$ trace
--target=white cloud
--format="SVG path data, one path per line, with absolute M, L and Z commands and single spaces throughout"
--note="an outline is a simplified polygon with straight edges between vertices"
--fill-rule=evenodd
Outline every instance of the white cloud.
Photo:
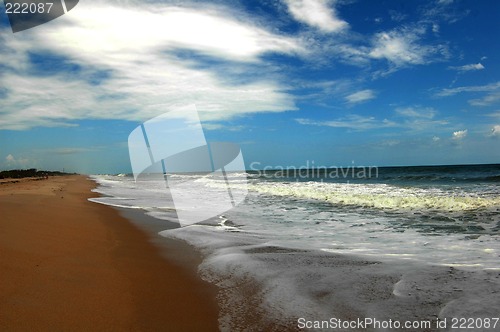
M 407 29 L 402 31 L 394 30 L 393 31 L 377 33 L 372 40 L 372 48 L 368 55 L 370 57 L 376 59 L 385 59 L 396 66 L 424 64 L 430 62 L 430 57 L 435 54 L 441 52 L 440 47 L 435 47 L 424 45 L 419 43 L 420 37 L 426 30 L 419 28 Z
M 437 113 L 433 108 L 429 107 L 425 108 L 417 107 L 407 107 L 403 108 L 396 108 L 395 111 L 399 115 L 411 118 L 417 118 L 432 119 Z
M 500 101 L 500 90 L 490 93 L 483 97 L 478 99 L 473 99 L 468 101 L 470 105 L 475 106 L 488 106 L 496 103 Z
M 91 152 L 97 150 L 97 148 L 90 148 L 70 147 L 61 147 L 63 148 L 58 148 L 46 150 L 42 151 L 42 152 L 60 155 L 79 154 L 77 153 Z
M 5 159 L 7 167 L 26 167 L 30 162 L 30 160 L 26 158 L 17 158 L 12 155 L 13 154 L 8 154 Z
M 288 53 L 301 51 L 301 47 L 292 39 L 272 34 L 256 26 L 233 19 L 231 15 L 224 15 L 224 10 L 215 11 L 209 8 L 205 9 L 201 6 L 195 9 L 162 5 L 157 3 L 149 5 L 133 6 L 121 6 L 98 5 L 94 3 L 89 6 L 79 5 L 78 11 L 74 11 L 66 24 L 45 32 L 51 41 L 55 36 L 59 42 L 60 48 L 68 48 L 82 50 L 90 49 L 92 53 L 99 52 L 100 57 L 116 59 L 122 54 L 132 53 L 147 54 L 152 51 L 157 52 L 171 48 L 187 48 L 218 57 L 242 61 L 256 61 L 260 55 L 266 52 L 277 52 Z M 85 52 L 83 57 L 96 55 Z
M 176 105 L 197 104 L 199 111 L 205 111 L 205 118 L 211 120 L 226 119 L 236 115 L 258 112 L 278 112 L 296 109 L 293 97 L 285 91 L 289 88 L 272 77 L 263 75 L 253 81 L 242 84 L 230 83 L 211 68 L 196 65 L 192 60 L 185 60 L 173 54 L 176 50 L 189 50 L 226 61 L 231 66 L 237 67 L 245 64 L 262 62 L 261 56 L 270 52 L 292 54 L 303 54 L 304 48 L 299 40 L 271 33 L 260 27 L 247 23 L 244 17 L 233 18 L 221 9 L 216 11 L 208 7 L 199 6 L 195 9 L 175 7 L 158 4 L 141 4 L 120 3 L 120 6 L 88 1 L 79 4 L 78 9 L 44 26 L 44 29 L 33 29 L 16 34 L 0 32 L 0 56 L 6 69 L 0 76 L 0 85 L 8 88 L 6 96 L 2 101 L 2 117 L 0 121 L 0 129 L 25 129 L 36 126 L 72 126 L 71 121 L 81 119 L 116 119 L 142 121 L 163 113 Z M 38 53 L 50 52 L 66 58 L 73 64 L 80 66 L 81 73 L 61 72 L 46 76 L 31 76 L 27 52 Z M 92 84 L 87 77 L 107 71 L 108 77 L 99 84 Z
M 481 86 L 470 86 L 460 87 L 449 89 L 444 89 L 437 93 L 436 96 L 443 97 L 451 96 L 459 93 L 468 92 L 485 92 L 494 91 L 498 89 L 500 89 L 500 81 L 498 82 L 489 84 Z
M 491 130 L 490 132 L 490 136 L 500 138 L 500 125 L 494 125 Z
M 362 56 L 355 56 L 355 59 L 377 60 L 385 60 L 388 64 L 388 69 L 379 69 L 371 73 L 374 79 L 386 76 L 406 67 L 420 65 L 426 65 L 448 59 L 450 56 L 449 48 L 447 44 L 434 42 L 429 43 L 428 39 L 429 21 L 419 21 L 413 24 L 407 24 L 395 29 L 377 33 L 372 36 L 368 47 L 358 47 L 357 50 L 363 52 Z
M 453 132 L 452 137 L 452 139 L 456 141 L 460 141 L 464 139 L 467 135 L 468 134 L 468 130 L 466 129 L 464 130 L 462 130 Z
M 360 34 L 347 29 L 333 38 L 326 38 L 322 35 L 309 32 L 302 34 L 303 41 L 307 43 L 309 59 L 314 59 L 315 64 L 331 63 L 332 59 L 350 65 L 365 68 L 375 68 L 371 64 L 380 60 L 386 60 L 389 66 L 388 70 L 384 68 L 376 69 L 371 76 L 376 79 L 382 76 L 386 76 L 404 67 L 415 65 L 424 65 L 450 58 L 449 46 L 444 43 L 428 43 L 429 29 L 433 27 L 430 19 L 422 19 L 415 22 L 401 25 L 397 28 L 373 34 Z M 317 6 L 331 3 L 327 1 L 315 1 L 283 0 L 288 4 L 289 12 L 294 7 L 296 19 L 304 21 L 313 10 L 302 10 L 306 4 Z M 398 12 L 390 12 L 392 19 L 398 21 L 405 20 L 406 16 Z M 311 25 L 322 25 L 311 19 Z M 437 22 L 433 29 L 438 29 Z
M 439 142 L 440 141 L 440 137 L 436 136 L 433 136 L 432 138 L 433 142 Z
M 399 140 L 384 140 L 379 143 L 380 146 L 393 147 L 394 147 L 401 144 L 402 142 Z
M 338 128 L 347 128 L 355 130 L 364 130 L 381 128 L 388 127 L 392 127 L 396 125 L 396 124 L 386 119 L 382 120 L 378 120 L 373 117 L 369 116 L 363 116 L 352 114 L 342 118 L 330 121 L 318 121 L 307 119 L 301 118 L 295 119 L 299 124 L 308 125 L 320 126 L 324 126 Z
M 415 25 L 405 25 L 399 28 L 387 31 L 377 33 L 371 36 L 364 37 L 359 35 L 351 34 L 349 40 L 333 39 L 323 41 L 316 48 L 323 52 L 327 52 L 330 58 L 334 57 L 343 63 L 364 68 L 371 67 L 372 62 L 379 62 L 376 60 L 384 60 L 388 63 L 388 68 L 381 68 L 376 70 L 371 73 L 374 79 L 389 75 L 402 68 L 417 65 L 424 65 L 448 59 L 450 55 L 447 44 L 428 44 L 425 40 L 427 32 L 427 25 L 418 21 Z
M 500 110 L 496 111 L 492 113 L 486 115 L 490 117 L 495 117 L 500 118 Z
M 234 132 L 243 130 L 245 127 L 241 125 L 226 125 L 218 123 L 210 122 L 206 122 L 204 123 L 203 124 L 203 129 L 206 130 L 220 130 L 222 129 L 228 131 L 232 131 Z
M 455 95 L 461 93 L 471 93 L 486 92 L 487 94 L 483 95 L 481 98 L 471 99 L 467 102 L 473 106 L 489 106 L 500 102 L 500 82 L 483 85 L 471 86 L 467 86 L 450 89 L 444 89 L 437 93 L 436 94 L 437 97 L 447 97 Z
M 319 29 L 324 32 L 337 32 L 344 29 L 349 25 L 344 21 L 342 19 L 338 18 L 335 10 L 332 5 L 334 1 L 322 0 L 285 0 L 285 2 L 291 15 L 298 21 L 302 22 Z
M 448 125 L 450 121 L 443 119 L 435 119 L 437 111 L 429 107 L 425 108 L 421 107 L 408 107 L 404 108 L 396 108 L 395 113 L 400 118 L 379 120 L 372 116 L 363 116 L 354 114 L 350 114 L 342 118 L 328 121 L 319 121 L 302 118 L 295 119 L 295 121 L 301 124 L 306 125 L 323 126 L 339 128 L 347 128 L 357 130 L 366 130 L 392 127 L 393 128 L 404 128 L 413 132 L 420 132 L 443 126 Z
M 369 48 L 364 46 L 355 46 L 347 44 L 333 44 L 328 51 L 329 55 L 335 55 L 344 63 L 355 66 L 364 67 L 368 65 L 371 59 L 368 55 L 369 51 Z
M 400 124 L 401 127 L 405 127 L 412 131 L 423 131 L 432 129 L 437 127 L 441 127 L 449 124 L 449 121 L 445 119 L 436 119 L 436 116 L 438 113 L 434 108 L 430 107 L 423 107 L 418 106 L 414 107 L 400 107 L 395 109 L 395 113 L 400 117 L 403 117 L 404 119 Z
M 437 34 L 438 32 L 439 34 L 440 28 L 439 24 L 435 23 L 433 23 L 432 26 L 432 31 Z
M 454 70 L 461 72 L 473 71 L 482 70 L 486 68 L 480 63 L 476 63 L 478 64 L 471 64 L 460 66 L 451 66 L 447 68 Z
M 480 86 L 470 86 L 460 87 L 449 89 L 444 89 L 434 95 L 438 97 L 446 97 L 451 96 L 462 93 L 471 93 L 486 92 L 487 94 L 480 98 L 472 99 L 467 102 L 473 106 L 488 106 L 497 103 L 500 99 L 500 82 L 498 82 Z
M 427 20 L 432 21 L 437 20 L 448 23 L 453 23 L 458 21 L 462 19 L 470 14 L 470 10 L 465 9 L 461 6 L 453 6 L 454 0 L 441 0 L 436 2 L 431 1 L 426 4 L 422 6 L 423 15 Z
M 367 89 L 366 89 L 351 94 L 345 97 L 346 101 L 350 104 L 355 104 L 364 102 L 375 98 L 375 94 L 373 90 Z

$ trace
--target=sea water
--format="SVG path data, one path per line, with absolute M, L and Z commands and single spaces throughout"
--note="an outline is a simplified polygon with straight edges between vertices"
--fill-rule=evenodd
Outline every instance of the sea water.
M 304 173 L 276 171 L 255 171 L 247 173 L 248 183 L 243 182 L 239 173 L 233 186 L 248 186 L 248 195 L 244 202 L 223 214 L 194 225 L 161 232 L 162 236 L 182 239 L 204 252 L 206 257 L 199 269 L 200 276 L 226 290 L 219 297 L 222 307 L 221 326 L 227 329 L 236 328 L 230 324 L 238 314 L 238 303 L 242 303 L 241 295 L 230 291 L 236 279 L 260 285 L 260 310 L 270 310 L 277 315 L 311 314 L 320 315 L 323 307 L 303 290 L 312 278 L 316 280 L 315 287 L 329 288 L 327 284 L 321 286 L 329 274 L 327 253 L 354 254 L 362 258 L 389 262 L 408 261 L 416 263 L 457 267 L 472 270 L 500 270 L 500 165 L 476 165 L 472 166 L 398 167 L 379 168 L 369 176 L 358 176 L 354 170 L 341 176 L 333 176 L 329 170 L 315 171 Z M 96 191 L 105 196 L 91 200 L 99 203 L 128 208 L 141 209 L 153 217 L 175 222 L 176 216 L 174 202 L 163 179 L 134 181 L 132 176 L 98 175 L 93 178 L 100 184 Z M 185 175 L 171 175 L 170 182 L 194 180 L 208 187 L 220 187 L 225 185 L 225 179 Z

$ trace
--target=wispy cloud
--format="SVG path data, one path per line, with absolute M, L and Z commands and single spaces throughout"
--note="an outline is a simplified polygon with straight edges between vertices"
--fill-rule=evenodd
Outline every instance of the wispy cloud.
M 413 118 L 417 118 L 432 119 L 438 113 L 434 109 L 429 107 L 425 108 L 419 107 L 399 107 L 395 109 L 396 113 L 402 116 Z
M 375 98 L 375 93 L 374 91 L 369 89 L 365 89 L 351 94 L 345 97 L 346 101 L 350 104 L 356 104 L 368 101 Z
M 206 122 L 204 123 L 203 124 L 203 129 L 206 130 L 221 130 L 232 131 L 234 132 L 243 130 L 246 126 L 238 125 L 231 125 L 219 123 L 211 122 Z
M 313 59 L 316 54 L 335 56 L 335 60 L 359 66 L 382 59 L 388 60 L 391 69 L 433 62 L 441 46 L 428 46 L 422 40 L 424 29 L 405 27 L 361 38 L 354 44 L 346 36 L 325 51 L 321 42 L 286 35 L 254 22 L 245 14 L 221 5 L 172 6 L 164 4 L 129 1 L 112 2 L 90 1 L 78 5 L 78 9 L 39 29 L 33 29 L 20 34 L 0 33 L 0 52 L 3 67 L 0 76 L 0 85 L 8 88 L 2 92 L 2 116 L 0 120 L 0 129 L 22 130 L 38 126 L 75 126 L 79 119 L 113 119 L 142 121 L 162 113 L 177 105 L 196 104 L 205 120 L 217 121 L 251 113 L 266 112 L 280 112 L 298 109 L 294 101 L 301 96 L 294 95 L 286 81 L 262 70 L 259 74 L 244 75 L 246 66 L 266 68 L 266 55 L 273 53 Z M 337 16 L 335 1 L 317 0 L 287 0 L 286 7 L 295 19 L 324 32 L 346 31 L 349 24 Z M 56 55 L 79 69 L 76 73 L 58 67 L 45 76 L 35 72 L 36 66 L 30 59 L 31 54 L 42 54 Z M 337 94 L 349 104 L 356 104 L 375 98 L 375 92 L 369 89 L 356 92 L 352 87 Z M 226 69 L 236 69 L 228 76 L 226 70 L 218 70 L 216 66 L 207 66 L 203 59 L 222 61 Z M 178 53 L 185 51 L 197 57 L 181 57 Z M 246 78 L 238 82 L 238 76 Z
M 476 63 L 478 64 L 471 64 L 460 66 L 452 66 L 448 67 L 448 69 L 455 70 L 460 72 L 464 72 L 482 70 L 486 68 L 480 63 Z
M 500 82 L 499 82 L 489 84 L 480 86 L 468 86 L 460 87 L 449 89 L 444 89 L 435 94 L 438 97 L 447 97 L 462 93 L 468 93 L 487 92 L 487 94 L 480 98 L 472 99 L 467 102 L 473 106 L 488 106 L 497 103 L 500 99 Z
M 474 99 L 468 101 L 470 105 L 475 106 L 489 106 L 497 103 L 500 102 L 500 88 L 499 90 L 488 94 L 482 98 Z
M 436 55 L 440 55 L 444 56 L 445 52 L 445 47 L 441 45 L 427 45 L 421 42 L 421 38 L 425 33 L 425 28 L 421 26 L 417 26 L 412 28 L 407 28 L 378 33 L 372 38 L 372 47 L 368 56 L 374 59 L 385 59 L 395 66 L 415 65 L 419 65 L 433 62 Z
M 396 22 L 401 22 L 405 20 L 408 16 L 405 14 L 401 12 L 394 10 L 389 10 L 389 15 L 391 19 L 392 20 Z
M 337 32 L 344 29 L 349 25 L 345 21 L 339 18 L 334 7 L 334 1 L 322 0 L 285 0 L 285 2 L 291 15 L 298 21 L 316 28 L 324 32 Z
M 88 152 L 96 151 L 97 149 L 96 147 L 92 148 L 71 147 L 60 147 L 62 148 L 57 148 L 40 151 L 38 152 L 42 152 L 46 154 L 67 155 Z
M 437 93 L 436 96 L 441 97 L 445 97 L 455 95 L 459 93 L 470 92 L 488 92 L 498 90 L 500 89 L 500 82 L 495 82 L 497 83 L 486 84 L 488 85 L 476 86 L 467 86 L 448 89 L 444 89 Z
M 433 23 L 432 26 L 432 31 L 436 34 L 438 34 L 440 32 L 440 28 L 439 24 L 435 23 Z
M 374 129 L 379 128 L 392 127 L 396 124 L 386 119 L 382 120 L 378 120 L 374 117 L 370 116 L 363 116 L 352 114 L 345 117 L 334 120 L 328 121 L 319 121 L 301 118 L 296 119 L 294 120 L 300 124 L 307 125 L 320 126 L 324 126 L 336 128 L 346 128 L 356 130 L 363 130 Z
M 294 120 L 302 125 L 324 126 L 338 128 L 347 128 L 360 131 L 384 128 L 403 128 L 413 132 L 419 132 L 433 130 L 437 128 L 441 128 L 449 124 L 449 120 L 434 118 L 439 113 L 431 107 L 407 107 L 405 108 L 397 108 L 394 110 L 395 116 L 392 118 L 386 118 L 382 120 L 376 118 L 372 116 L 364 116 L 353 114 L 333 120 L 320 121 L 303 118 L 298 118 Z
M 259 112 L 279 112 L 296 109 L 293 96 L 286 92 L 287 87 L 272 77 L 264 75 L 241 84 L 227 83 L 221 75 L 209 68 L 193 68 L 193 60 L 185 60 L 174 55 L 175 50 L 188 50 L 235 65 L 262 62 L 262 56 L 267 53 L 300 54 L 306 50 L 299 40 L 273 33 L 247 22 L 242 16 L 237 20 L 226 14 L 225 9 L 176 7 L 159 4 L 120 3 L 120 6 L 96 2 L 80 4 L 76 10 L 41 29 L 32 29 L 22 34 L 0 33 L 0 53 L 4 67 L 0 76 L 0 86 L 8 87 L 2 100 L 2 114 L 0 129 L 26 129 L 37 126 L 71 126 L 78 119 L 116 119 L 141 121 L 165 112 L 176 105 L 196 104 L 209 120 L 226 119 L 238 115 Z M 110 73 L 96 84 L 80 73 L 57 71 L 48 75 L 35 75 L 29 57 L 31 53 L 54 54 L 91 73 L 105 72 Z
M 496 111 L 486 115 L 486 116 L 500 118 L 500 110 Z
M 454 23 L 466 17 L 470 14 L 470 10 L 465 9 L 461 6 L 453 5 L 455 0 L 440 0 L 435 2 L 431 0 L 422 10 L 422 14 L 423 18 L 430 21 L 439 20 L 443 21 L 450 24 Z
M 398 120 L 399 125 L 408 129 L 413 132 L 417 132 L 433 130 L 447 125 L 449 124 L 449 120 L 445 119 L 436 118 L 438 112 L 434 108 L 430 107 L 410 106 L 412 107 L 400 107 L 395 109 L 395 112 L 398 117 L 403 119 Z

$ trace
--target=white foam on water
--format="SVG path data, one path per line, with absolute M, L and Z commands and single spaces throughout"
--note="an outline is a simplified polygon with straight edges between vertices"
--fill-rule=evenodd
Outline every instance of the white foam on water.
M 315 250 L 282 247 L 274 234 L 256 234 L 252 232 L 233 233 L 219 226 L 193 225 L 188 227 L 160 232 L 162 236 L 182 239 L 202 250 L 205 258 L 198 270 L 203 279 L 219 286 L 218 301 L 221 307 L 219 322 L 222 331 L 246 330 L 250 331 L 273 330 L 280 331 L 279 326 L 289 326 L 300 317 L 305 317 L 309 320 L 323 320 L 330 317 L 340 317 L 343 304 L 362 317 L 380 317 L 385 315 L 396 320 L 397 305 L 390 299 L 387 307 L 377 303 L 384 303 L 378 294 L 388 296 L 390 291 L 410 307 L 426 303 L 426 296 L 430 296 L 429 301 L 438 301 L 456 297 L 469 302 L 482 298 L 500 289 L 499 281 L 486 274 L 476 273 L 467 275 L 454 273 L 446 268 L 434 269 L 430 266 L 422 268 L 411 260 L 408 265 L 390 264 L 406 256 L 396 254 L 390 257 L 374 256 L 375 260 L 365 260 L 349 255 L 356 251 L 345 251 L 341 257 Z M 458 308 L 456 301 L 450 301 L 440 313 L 440 317 L 450 317 L 459 309 L 460 314 L 475 307 Z M 480 308 L 499 305 L 499 297 L 491 299 Z M 261 321 L 247 321 L 249 312 L 257 313 Z M 374 285 L 379 280 L 388 280 L 379 284 L 389 290 L 376 289 Z M 463 294 L 455 292 L 457 288 L 467 290 Z M 444 280 L 444 287 L 437 283 L 436 279 Z
M 225 331 L 239 330 L 248 325 L 245 316 L 251 310 L 267 314 L 262 316 L 274 324 L 287 323 L 298 317 L 323 319 L 335 315 L 328 311 L 336 307 L 338 299 L 331 294 L 331 285 L 343 286 L 332 265 L 332 253 L 352 255 L 382 262 L 403 262 L 457 267 L 473 271 L 497 271 L 500 267 L 500 237 L 497 229 L 500 224 L 500 200 L 497 187 L 478 190 L 431 188 L 410 188 L 376 184 L 294 183 L 272 183 L 254 179 L 249 187 L 250 191 L 245 201 L 235 208 L 207 222 L 207 225 L 196 225 L 164 231 L 160 235 L 184 240 L 202 251 L 206 257 L 199 268 L 200 275 L 206 280 L 220 286 L 219 301 L 221 305 L 220 328 Z M 155 182 L 138 189 L 129 177 L 102 177 L 96 180 L 100 183 L 99 192 L 110 197 L 96 198 L 100 203 L 143 208 L 157 218 L 172 219 L 172 213 L 162 187 L 163 183 Z M 405 281 L 395 285 L 394 293 L 407 296 L 410 283 Z M 225 185 L 218 179 L 201 179 L 209 186 Z M 443 312 L 447 315 L 456 308 L 451 302 Z M 262 321 L 253 330 L 263 329 L 268 322 Z M 176 178 L 183 182 L 187 177 L 181 175 Z
M 254 180 L 247 198 L 242 204 L 211 221 L 214 227 L 228 231 L 265 238 L 279 246 L 295 248 L 310 249 L 339 253 L 354 253 L 379 258 L 395 258 L 447 265 L 474 266 L 491 269 L 500 267 L 500 251 L 499 238 L 500 212 L 499 194 L 491 188 L 484 192 L 459 189 L 453 191 L 454 196 L 448 197 L 450 191 L 440 188 L 407 188 L 378 184 L 347 184 L 312 182 L 271 183 Z M 97 176 L 93 178 L 100 184 L 96 191 L 106 196 L 90 199 L 95 202 L 122 207 L 143 209 L 156 218 L 170 220 L 175 219 L 175 210 L 164 181 L 145 181 L 138 185 L 131 177 Z M 212 186 L 224 183 L 221 179 L 205 178 L 197 181 Z M 185 181 L 190 175 L 177 175 L 178 181 Z M 327 196 L 339 201 L 345 196 L 344 203 L 333 203 Z M 351 202 L 359 202 L 361 196 L 364 200 L 358 204 L 373 203 L 363 206 Z
M 254 234 L 246 234 L 242 237 L 240 233 L 235 234 L 222 227 L 194 225 L 188 227 L 161 232 L 162 236 L 182 239 L 204 251 L 206 257 L 199 268 L 199 272 L 203 279 L 217 285 L 220 289 L 218 300 L 221 306 L 219 322 L 222 331 L 246 330 L 251 331 L 260 331 L 264 327 L 271 325 L 275 326 L 280 324 L 287 325 L 297 317 L 325 317 L 328 313 L 324 307 L 318 305 L 311 292 L 311 275 L 316 274 L 314 288 L 327 288 L 326 284 L 321 282 L 321 276 L 327 274 L 322 262 L 302 264 L 298 261 L 306 259 L 301 255 L 289 250 L 288 257 L 281 255 L 278 259 L 273 251 L 280 249 L 271 242 Z M 255 312 L 263 314 L 265 321 L 257 322 L 246 322 L 248 312 Z
M 425 210 L 448 211 L 446 212 L 473 210 L 480 208 L 500 207 L 500 197 L 497 192 L 480 197 L 477 193 L 470 193 L 460 190 L 452 192 L 435 188 L 426 189 L 413 187 L 401 187 L 384 184 L 363 184 L 333 183 L 309 181 L 310 182 L 262 182 L 254 183 L 248 188 L 259 193 L 280 196 L 284 196 L 325 201 L 333 204 L 384 209 L 407 210 Z M 220 186 L 219 182 L 207 178 L 199 181 L 205 181 L 208 186 Z
M 172 211 L 174 208 L 173 203 L 169 195 L 168 189 L 164 181 L 148 180 L 135 182 L 132 177 L 120 176 L 113 176 L 108 175 L 104 176 L 92 176 L 91 178 L 100 185 L 92 191 L 99 193 L 104 196 L 88 199 L 93 202 L 122 208 L 126 208 L 150 210 L 161 210 Z

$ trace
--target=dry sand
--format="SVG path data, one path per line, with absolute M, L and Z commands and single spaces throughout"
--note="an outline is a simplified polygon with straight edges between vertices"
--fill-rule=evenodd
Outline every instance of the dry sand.
M 159 249 L 151 244 L 147 236 L 112 208 L 87 201 L 89 197 L 96 196 L 90 191 L 96 184 L 82 176 L 51 177 L 47 180 L 1 184 L 0 192 L 0 330 L 5 331 L 140 331 L 150 331 L 217 330 L 218 309 L 216 304 L 214 287 L 201 281 L 189 270 L 165 259 L 159 254 Z

